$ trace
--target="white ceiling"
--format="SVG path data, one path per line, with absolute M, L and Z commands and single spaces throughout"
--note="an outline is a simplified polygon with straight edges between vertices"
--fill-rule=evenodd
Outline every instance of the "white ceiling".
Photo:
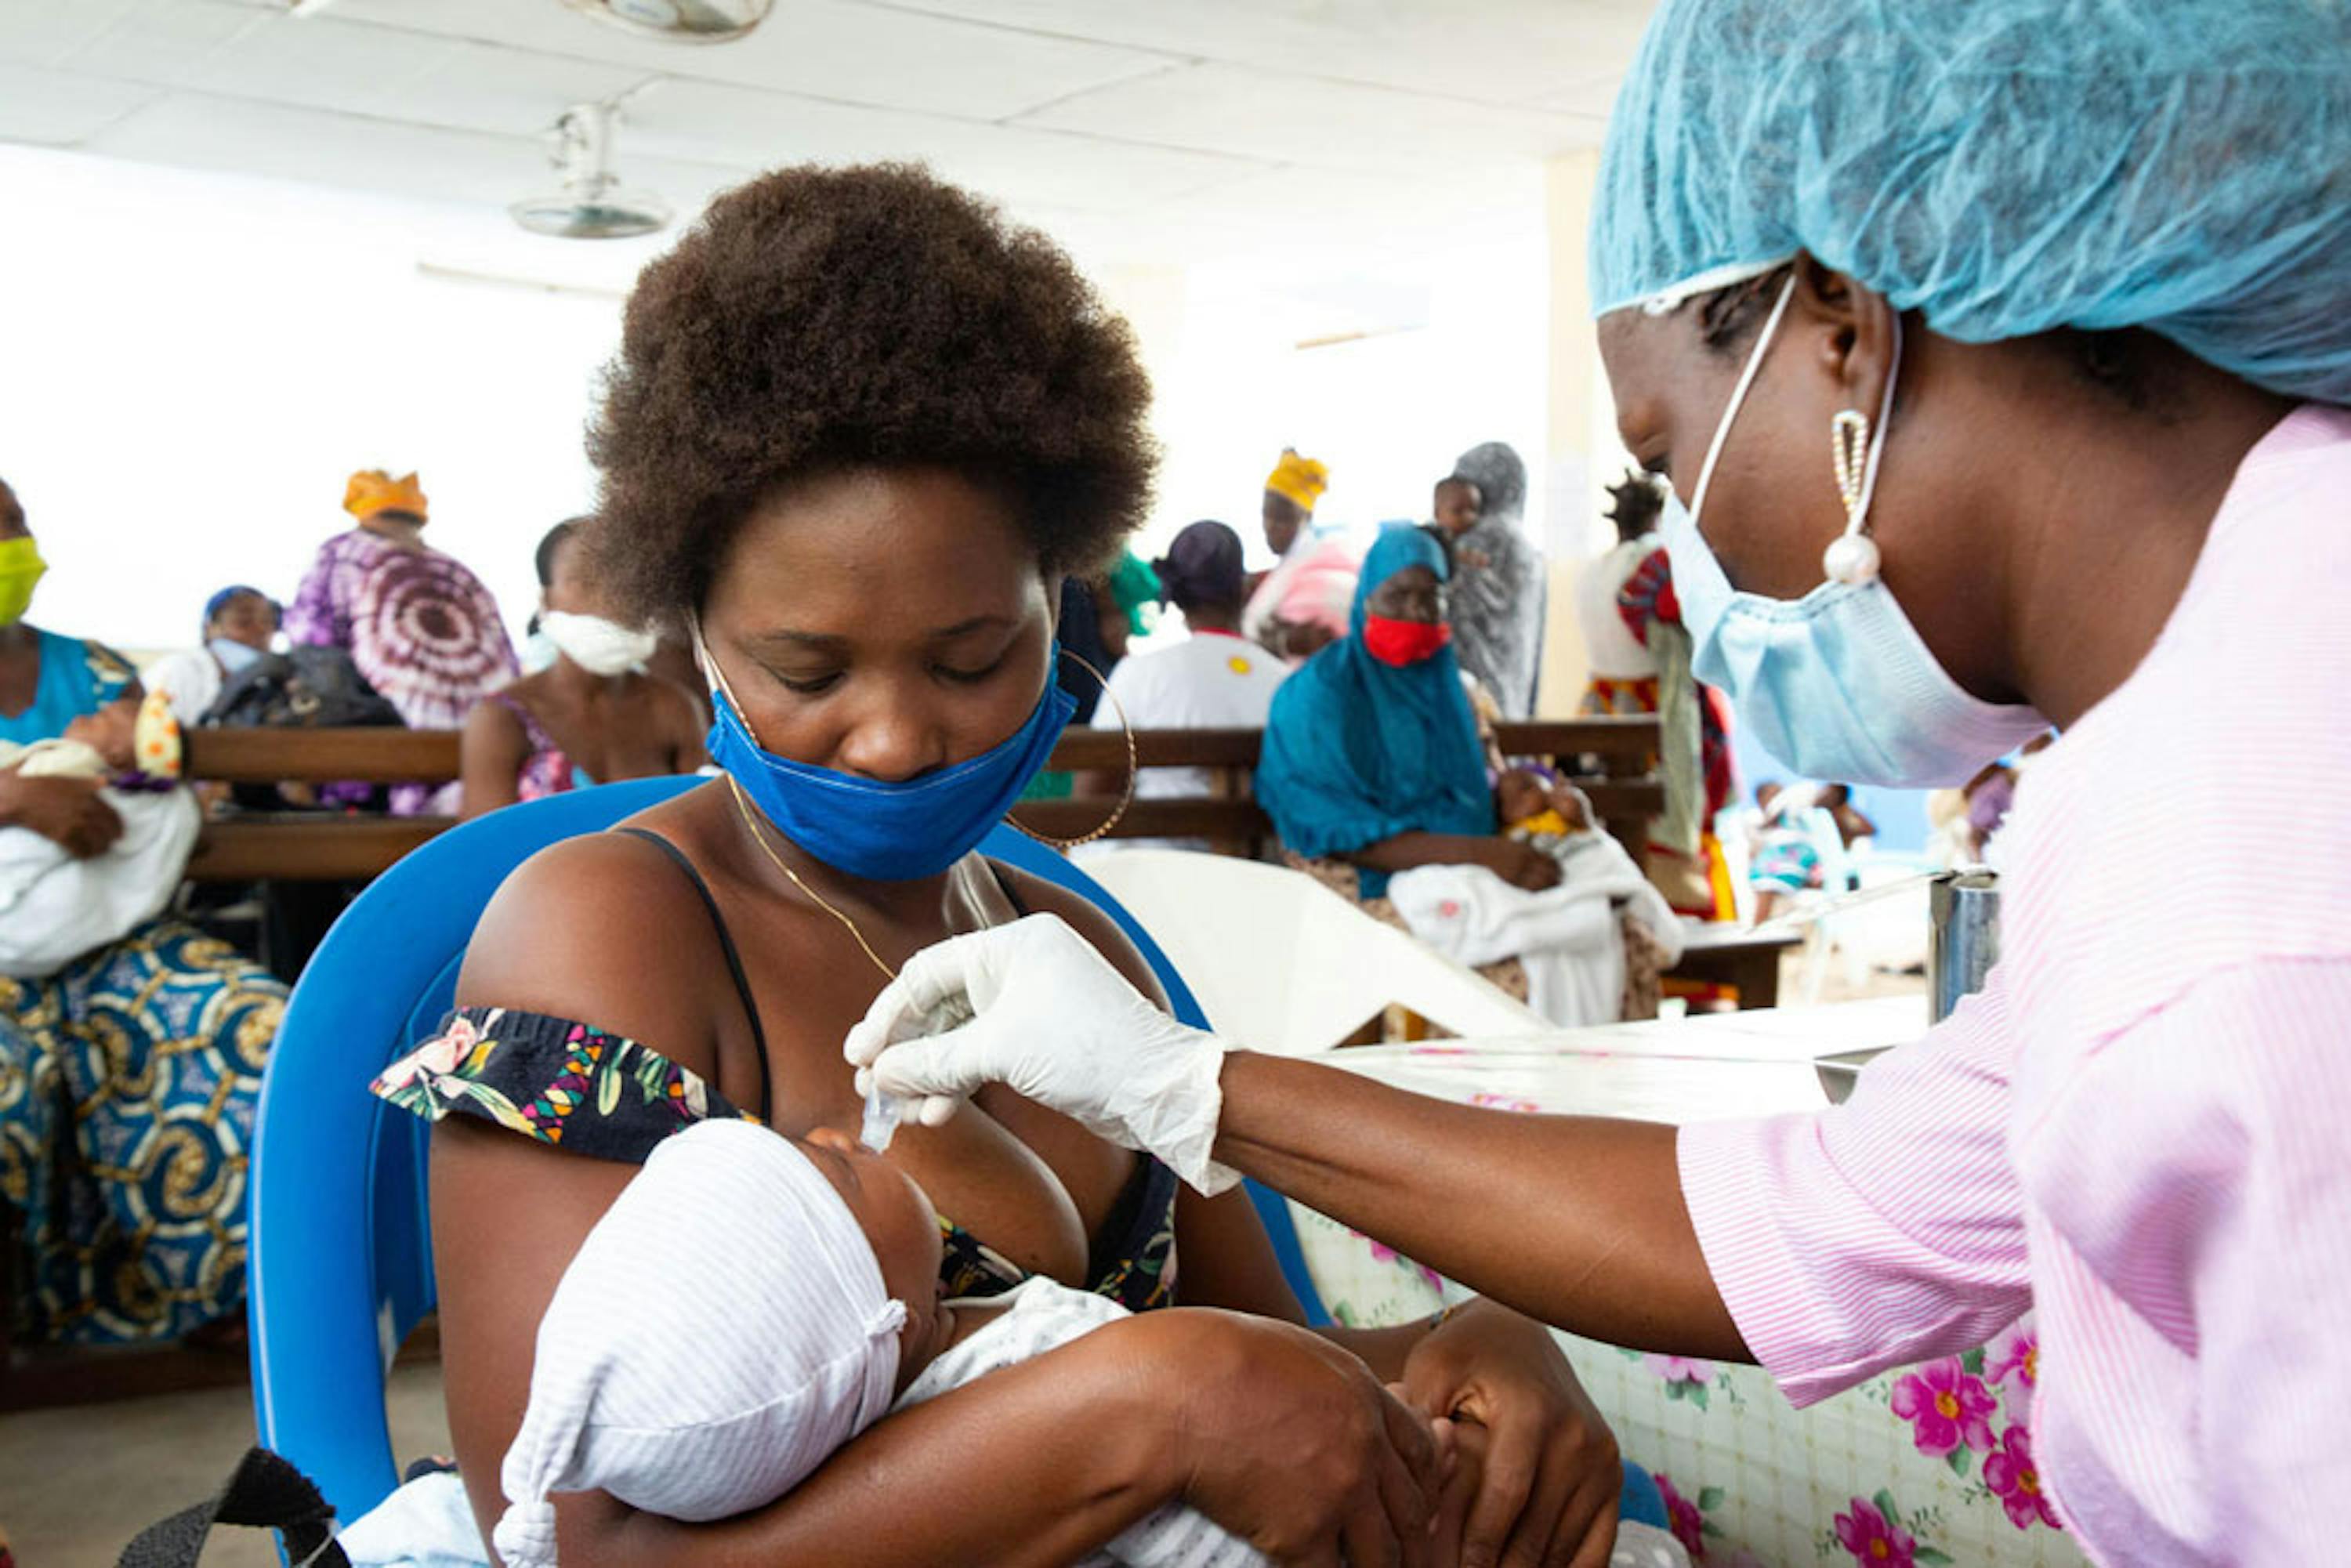
M 544 132 L 569 104 L 627 92 L 616 164 L 629 184 L 655 189 L 683 212 L 762 167 L 806 160 L 922 159 L 1097 254 L 1138 260 L 1245 253 L 1260 242 L 1313 236 L 1336 244 L 1458 240 L 1465 226 L 1540 223 L 1537 169 L 1549 153 L 1593 145 L 1651 0 L 786 0 L 749 39 L 722 47 L 663 45 L 598 25 L 552 0 L 339 0 L 322 14 L 295 18 L 284 0 L 0 0 L 0 140 L 496 209 L 553 184 Z

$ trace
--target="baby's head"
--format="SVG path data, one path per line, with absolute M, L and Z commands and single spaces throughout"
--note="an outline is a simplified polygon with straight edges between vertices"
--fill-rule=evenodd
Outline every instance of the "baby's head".
M 1456 474 L 1437 482 L 1432 494 L 1433 519 L 1448 537 L 1458 539 L 1479 525 L 1482 511 L 1482 495 L 1478 484 Z
M 824 1176 L 851 1215 L 876 1259 L 888 1296 L 904 1306 L 907 1319 L 901 1333 L 896 1389 L 902 1392 L 942 1348 L 934 1341 L 941 1322 L 937 1307 L 937 1283 L 942 1265 L 942 1240 L 935 1210 L 919 1185 L 898 1166 L 838 1129 L 819 1126 L 801 1138 L 786 1140 Z
M 745 1120 L 699 1122 L 660 1144 L 584 1240 L 540 1321 L 527 1415 L 505 1459 L 500 1481 L 509 1504 L 493 1542 L 508 1568 L 555 1562 L 551 1492 L 601 1490 L 643 1511 L 688 1521 L 725 1518 L 778 1499 L 878 1418 L 941 1346 L 936 1286 L 942 1245 L 934 1211 L 918 1185 L 887 1161 L 828 1128 L 797 1141 Z

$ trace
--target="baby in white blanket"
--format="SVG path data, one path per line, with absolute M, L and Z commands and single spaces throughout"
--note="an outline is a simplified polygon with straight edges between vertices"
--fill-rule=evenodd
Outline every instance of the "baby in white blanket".
M 1128 1314 L 1118 1303 L 1039 1279 L 987 1301 L 937 1302 L 941 1242 L 935 1213 L 917 1185 L 895 1166 L 835 1134 L 796 1142 L 749 1122 L 712 1119 L 664 1140 L 591 1231 L 560 1283 L 538 1330 L 528 1410 L 501 1469 L 508 1506 L 493 1541 L 507 1568 L 534 1568 L 557 1562 L 550 1492 L 601 1490 L 643 1511 L 690 1521 L 722 1519 L 774 1501 L 881 1416 L 1037 1355 Z M 1193 1511 L 1170 1505 L 1130 1528 L 1091 1562 L 1149 1568 L 1254 1568 L 1269 1560 Z
M 0 828 L 0 974 L 24 979 L 49 977 L 82 955 L 115 941 L 165 911 L 174 895 L 201 829 L 201 810 L 186 789 L 153 788 L 154 780 L 137 779 L 135 763 L 150 760 L 150 747 L 160 745 L 142 710 L 134 750 L 128 712 L 119 708 L 77 719 L 63 737 L 22 746 L 0 741 L 0 769 L 28 778 L 69 779 L 106 785 L 97 794 L 120 824 L 120 832 L 93 853 L 88 844 L 72 849 L 28 827 Z M 135 758 L 131 789 L 114 788 L 119 769 L 110 767 L 104 752 L 119 737 L 122 753 Z M 176 770 L 176 730 L 167 736 Z
M 796 1141 L 747 1121 L 700 1122 L 662 1143 L 593 1228 L 557 1289 L 538 1333 L 528 1408 L 500 1473 L 508 1506 L 493 1536 L 506 1568 L 538 1568 L 557 1563 L 552 1492 L 600 1490 L 643 1511 L 689 1521 L 724 1519 L 772 1502 L 819 1468 L 830 1454 L 882 1417 L 1038 1355 L 1130 1314 L 1115 1302 L 1039 1278 L 987 1301 L 938 1302 L 941 1239 L 935 1210 L 918 1186 L 895 1166 L 830 1129 Z M 1194 1510 L 1171 1504 L 1129 1528 L 1085 1563 L 1147 1568 L 1255 1568 L 1270 1561 Z M 1687 1561 L 1664 1532 L 1625 1525 L 1614 1563 L 1672 1568 Z

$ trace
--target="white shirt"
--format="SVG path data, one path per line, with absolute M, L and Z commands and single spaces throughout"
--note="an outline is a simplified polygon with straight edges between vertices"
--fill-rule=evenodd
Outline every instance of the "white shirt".
M 217 698 L 225 684 L 219 665 L 208 650 L 200 647 L 174 652 L 155 662 L 142 675 L 142 685 L 147 691 L 166 691 L 173 715 L 183 727 L 193 727 Z
M 1625 581 L 1660 544 L 1656 535 L 1646 535 L 1637 539 L 1623 542 L 1585 566 L 1576 582 L 1575 607 L 1592 675 L 1621 680 L 1653 678 L 1660 673 L 1657 655 L 1629 629 L 1619 611 L 1617 596 Z
M 1118 731 L 1124 722 L 1136 729 L 1263 728 L 1275 692 L 1290 670 L 1285 662 L 1249 642 L 1231 634 L 1199 632 L 1175 644 L 1127 656 L 1113 668 L 1107 682 L 1107 698 L 1097 706 L 1091 722 L 1094 729 Z M 1199 798 L 1213 793 L 1213 778 L 1207 768 L 1155 768 L 1139 774 L 1137 798 Z

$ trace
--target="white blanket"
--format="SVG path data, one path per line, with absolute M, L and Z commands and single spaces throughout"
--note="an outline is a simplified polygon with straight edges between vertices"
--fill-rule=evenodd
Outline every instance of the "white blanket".
M 1541 893 L 1520 889 L 1480 865 L 1442 865 L 1416 867 L 1392 877 L 1387 895 L 1416 936 L 1456 961 L 1473 967 L 1518 956 L 1528 973 L 1530 1007 L 1562 1029 L 1617 1020 L 1625 980 L 1625 959 L 1618 926 L 1617 901 L 1666 948 L 1667 964 L 1678 961 L 1684 945 L 1681 925 L 1661 895 L 1613 838 L 1596 831 L 1573 834 L 1561 846 L 1562 883 Z
M 123 834 L 105 852 L 83 861 L 29 828 L 0 828 L 0 973 L 18 979 L 49 977 L 75 958 L 114 941 L 163 912 L 179 884 L 201 824 L 200 809 L 186 789 L 137 793 L 109 789 L 99 796 L 123 821 Z M 19 766 L 30 775 L 88 776 L 96 756 L 78 742 L 44 742 L 31 747 L 0 747 L 0 767 Z

